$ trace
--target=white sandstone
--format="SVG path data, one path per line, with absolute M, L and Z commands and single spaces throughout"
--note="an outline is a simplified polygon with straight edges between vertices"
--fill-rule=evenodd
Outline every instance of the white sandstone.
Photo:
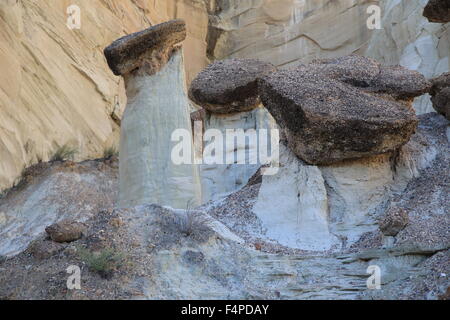
M 127 89 L 128 103 L 123 116 L 121 132 L 120 157 L 120 182 L 119 201 L 121 207 L 130 207 L 146 203 L 154 203 L 182 209 L 190 205 L 200 204 L 201 194 L 198 171 L 195 165 L 176 165 L 171 158 L 172 149 L 176 143 L 171 143 L 171 136 L 174 130 L 185 129 L 191 132 L 191 126 L 188 101 L 186 93 L 185 76 L 182 49 L 176 51 L 165 66 L 155 74 L 127 78 Z

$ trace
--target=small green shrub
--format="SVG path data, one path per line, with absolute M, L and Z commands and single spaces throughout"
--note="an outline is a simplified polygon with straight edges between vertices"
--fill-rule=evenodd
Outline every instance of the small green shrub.
M 85 262 L 88 267 L 93 271 L 99 273 L 102 277 L 106 278 L 110 276 L 112 272 L 123 264 L 125 260 L 124 254 L 115 250 L 111 248 L 107 248 L 98 252 L 93 252 L 86 248 L 78 247 L 77 250 L 79 256 L 81 260 Z
M 56 161 L 73 160 L 76 153 L 77 154 L 78 153 L 77 149 L 66 144 L 57 149 L 54 153 L 52 157 L 51 155 L 50 161 Z
M 110 146 L 105 149 L 103 154 L 103 158 L 108 159 L 112 158 L 113 157 L 118 157 L 119 153 L 119 152 L 115 146 Z

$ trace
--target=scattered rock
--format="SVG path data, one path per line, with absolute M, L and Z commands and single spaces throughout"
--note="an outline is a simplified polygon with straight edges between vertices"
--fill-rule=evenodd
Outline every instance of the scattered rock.
M 198 264 L 202 263 L 205 259 L 205 257 L 203 253 L 201 252 L 189 250 L 187 250 L 183 255 L 183 260 L 188 263 L 193 264 Z
M 445 293 L 440 296 L 439 295 L 439 300 L 450 300 L 450 286 L 448 287 L 447 288 L 447 289 Z
M 74 256 L 78 251 L 77 247 L 74 245 L 69 245 L 64 249 L 64 253 L 68 256 Z
M 402 208 L 393 207 L 388 210 L 382 218 L 379 223 L 379 227 L 382 233 L 386 236 L 396 236 L 401 230 L 405 228 L 409 221 L 408 213 Z
M 5 224 L 7 222 L 7 218 L 5 213 L 4 212 L 0 212 L 0 225 Z
M 255 250 L 261 251 L 262 247 L 261 243 L 254 243 Z
M 450 121 L 450 72 L 449 72 L 431 80 L 432 84 L 432 89 L 431 87 L 430 93 L 432 97 L 431 99 L 433 104 L 434 109 L 439 113 L 443 115 Z
M 262 102 L 285 132 L 289 146 L 297 156 L 310 164 L 331 164 L 347 159 L 353 159 L 385 153 L 397 149 L 408 142 L 417 127 L 418 121 L 414 111 L 411 106 L 412 98 L 428 91 L 431 85 L 421 74 L 398 67 L 383 67 L 373 59 L 353 55 L 337 59 L 316 61 L 308 65 L 302 65 L 292 70 L 283 70 L 264 76 L 259 82 L 259 89 Z
M 441 23 L 445 23 L 450 22 L 450 1 L 446 0 L 430 0 L 426 6 L 424 10 L 423 14 L 430 22 Z
M 86 226 L 83 224 L 75 221 L 69 220 L 64 220 L 47 227 L 45 230 L 50 237 L 53 241 L 62 243 L 63 242 L 70 242 L 75 241 L 81 238 L 86 232 Z
M 110 223 L 113 227 L 118 228 L 122 226 L 124 224 L 122 219 L 119 217 L 115 218 L 112 218 L 110 221 Z
M 186 26 L 184 20 L 173 20 L 153 26 L 145 30 L 125 36 L 115 41 L 109 46 L 104 51 L 108 64 L 115 75 L 123 75 L 135 69 L 145 67 L 146 71 L 150 73 L 155 73 L 159 70 L 161 66 L 165 65 L 170 57 L 173 46 L 182 41 L 186 38 Z
M 29 246 L 28 251 L 32 255 L 39 260 L 42 260 L 47 259 L 62 251 L 64 249 L 64 245 L 61 244 L 57 242 L 45 240 L 36 240 Z
M 261 103 L 258 95 L 257 80 L 260 77 L 276 70 L 272 64 L 252 59 L 228 59 L 214 62 L 201 72 L 198 75 L 191 84 L 189 95 L 190 99 L 211 112 L 224 114 L 229 113 L 248 111 L 255 108 Z

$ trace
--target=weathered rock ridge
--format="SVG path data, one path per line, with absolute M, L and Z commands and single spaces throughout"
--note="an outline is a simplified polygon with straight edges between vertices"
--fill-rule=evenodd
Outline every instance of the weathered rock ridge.
M 399 64 L 408 69 L 418 71 L 428 79 L 434 78 L 450 70 L 450 29 L 447 24 L 442 24 L 430 23 L 423 15 L 423 10 L 428 1 L 416 0 L 388 0 L 380 2 L 382 13 L 381 30 L 371 30 L 371 36 L 363 55 L 374 58 L 382 63 L 386 65 L 395 65 Z M 434 111 L 428 95 L 415 99 L 414 108 L 418 114 L 425 113 Z

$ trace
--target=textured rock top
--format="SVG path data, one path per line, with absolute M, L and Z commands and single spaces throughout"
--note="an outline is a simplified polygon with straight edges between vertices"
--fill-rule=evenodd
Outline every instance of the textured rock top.
M 311 71 L 313 70 L 317 73 L 330 78 L 338 80 L 368 92 L 384 94 L 388 94 L 397 99 L 408 100 L 424 94 L 429 91 L 431 84 L 419 72 L 409 70 L 400 66 L 384 66 L 373 59 L 357 55 L 352 55 L 333 59 L 316 60 L 311 64 L 307 65 L 306 68 Z M 300 68 L 305 68 L 305 66 L 300 66 Z
M 374 60 L 358 56 L 350 56 L 339 59 L 316 61 L 308 65 L 302 65 L 295 69 L 279 71 L 262 77 L 259 82 L 261 101 L 285 131 L 289 146 L 301 159 L 312 164 L 329 164 L 348 159 L 358 158 L 392 151 L 406 143 L 414 132 L 417 125 L 417 119 L 411 105 L 412 98 L 428 91 L 431 85 L 421 74 L 399 67 L 384 67 Z
M 424 9 L 423 15 L 431 22 L 441 23 L 445 23 L 450 22 L 450 1 L 448 0 L 430 0 Z
M 257 82 L 258 78 L 276 70 L 272 64 L 252 59 L 228 59 L 214 62 L 201 72 L 198 75 L 191 84 L 189 92 L 189 96 L 191 100 L 208 110 L 215 113 L 229 113 L 247 111 L 256 107 L 260 102 L 258 94 Z
M 115 75 L 122 75 L 139 67 L 145 60 L 153 55 L 167 55 L 167 51 L 169 51 L 178 43 L 183 41 L 186 37 L 186 26 L 184 20 L 173 20 L 153 26 L 145 30 L 125 36 L 115 41 L 109 46 L 103 50 L 109 66 Z

